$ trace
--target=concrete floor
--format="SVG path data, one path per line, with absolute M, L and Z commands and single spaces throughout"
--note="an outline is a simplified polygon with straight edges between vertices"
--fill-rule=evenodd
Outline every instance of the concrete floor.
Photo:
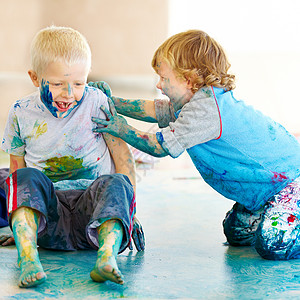
M 15 246 L 0 248 L 0 299 L 116 299 L 120 298 L 135 299 L 300 299 L 300 260 L 277 262 L 263 260 L 252 247 L 236 248 L 224 244 L 225 240 L 221 224 L 226 212 L 234 203 L 219 195 L 204 183 L 186 155 L 175 160 L 168 158 L 157 160 L 143 154 L 135 154 L 136 159 L 150 164 L 140 164 L 137 174 L 137 202 L 138 216 L 143 226 L 146 237 L 146 250 L 140 254 L 135 251 L 127 251 L 118 256 L 118 264 L 125 278 L 124 287 L 111 283 L 97 284 L 90 279 L 89 274 L 96 258 L 96 251 L 60 252 L 40 249 L 40 257 L 48 278 L 43 285 L 30 289 L 21 289 L 16 286 L 19 270 L 16 263 L 17 255 Z M 9 78 L 5 81 L 0 77 L 0 85 L 3 92 L 1 103 L 0 133 L 1 137 L 10 101 L 15 101 L 19 96 L 11 93 L 25 95 L 32 86 L 24 80 L 24 87 L 19 91 L 9 88 L 15 81 Z M 156 131 L 157 126 L 130 120 L 130 124 L 146 131 Z M 113 89 L 115 95 L 132 98 L 137 96 L 131 91 Z M 139 94 L 144 94 L 143 98 L 154 99 L 157 93 L 153 90 L 146 92 L 135 91 Z M 0 156 L 0 166 L 8 166 L 7 157 Z M 0 234 L 8 232 L 9 228 L 2 228 Z
M 176 160 L 165 158 L 145 168 L 140 167 L 138 171 L 138 189 L 137 193 L 138 209 L 138 216 L 143 225 L 146 238 L 146 250 L 140 254 L 135 251 L 127 251 L 118 256 L 118 264 L 125 278 L 124 287 L 111 283 L 95 283 L 88 277 L 96 257 L 96 251 L 59 252 L 40 249 L 40 257 L 48 278 L 43 285 L 30 289 L 21 289 L 16 286 L 19 272 L 16 262 L 17 254 L 14 246 L 0 248 L 0 299 L 116 299 L 120 298 L 133 299 L 293 299 L 300 299 L 300 260 L 275 262 L 262 259 L 251 247 L 238 248 L 226 246 L 221 224 L 226 211 L 234 204 L 217 194 L 203 182 L 189 161 L 184 157 Z M 8 228 L 0 229 L 0 233 L 7 232 Z

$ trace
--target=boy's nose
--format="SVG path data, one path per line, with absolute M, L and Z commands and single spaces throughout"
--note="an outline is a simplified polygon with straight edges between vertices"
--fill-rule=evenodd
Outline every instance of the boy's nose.
M 63 89 L 63 95 L 64 97 L 69 98 L 73 96 L 73 90 L 70 84 L 67 84 Z

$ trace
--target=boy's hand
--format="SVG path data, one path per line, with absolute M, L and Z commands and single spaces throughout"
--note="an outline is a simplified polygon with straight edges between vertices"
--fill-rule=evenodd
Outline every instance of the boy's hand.
M 95 82 L 89 82 L 88 85 L 93 87 L 96 88 L 100 89 L 105 95 L 106 93 L 106 96 L 110 98 L 112 95 L 110 86 L 105 82 L 103 81 L 99 81 Z
M 98 126 L 97 128 L 93 129 L 93 132 L 99 133 L 106 132 L 116 137 L 120 137 L 122 138 L 121 134 L 123 129 L 128 125 L 127 122 L 124 117 L 118 115 L 113 103 L 111 99 L 109 97 L 108 100 L 111 112 L 105 107 L 103 106 L 100 107 L 102 111 L 106 114 L 107 118 L 106 120 L 94 117 L 92 117 L 92 121 L 96 123 Z
M 15 243 L 15 241 L 13 235 L 1 235 L 0 238 L 0 245 L 3 246 L 7 246 L 14 245 Z
M 142 226 L 139 221 L 135 216 L 133 220 L 133 225 L 132 238 L 136 247 L 137 251 L 143 251 L 145 248 L 145 241 L 144 234 Z M 133 250 L 132 244 L 130 241 L 129 248 L 131 250 Z

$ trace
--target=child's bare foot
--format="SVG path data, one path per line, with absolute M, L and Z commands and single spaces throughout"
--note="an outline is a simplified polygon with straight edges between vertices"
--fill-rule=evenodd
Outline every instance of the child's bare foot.
M 42 283 L 46 280 L 46 275 L 40 262 L 39 261 L 25 260 L 24 260 L 19 262 L 20 267 L 21 271 L 21 275 L 20 276 L 18 285 L 21 287 L 31 287 L 36 286 Z
M 124 284 L 123 276 L 117 266 L 116 260 L 114 256 L 112 256 L 109 258 L 104 260 L 100 258 L 98 258 L 94 267 L 90 274 L 91 277 L 94 281 L 99 282 L 104 282 L 108 280 L 109 280 L 118 284 Z

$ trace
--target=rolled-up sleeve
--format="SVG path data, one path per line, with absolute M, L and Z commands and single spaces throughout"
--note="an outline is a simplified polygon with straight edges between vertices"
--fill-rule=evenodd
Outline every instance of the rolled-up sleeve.
M 157 118 L 159 128 L 163 128 L 168 126 L 170 122 L 175 121 L 176 119 L 173 107 L 168 99 L 155 99 L 154 102 L 155 106 L 156 120 Z
M 11 107 L 3 136 L 2 144 L 1 146 L 2 150 L 9 154 L 17 155 L 20 156 L 24 156 L 25 154 L 25 143 L 23 139 L 21 137 L 20 131 L 17 114 L 16 113 L 17 108 L 18 110 L 18 105 L 15 105 Z

